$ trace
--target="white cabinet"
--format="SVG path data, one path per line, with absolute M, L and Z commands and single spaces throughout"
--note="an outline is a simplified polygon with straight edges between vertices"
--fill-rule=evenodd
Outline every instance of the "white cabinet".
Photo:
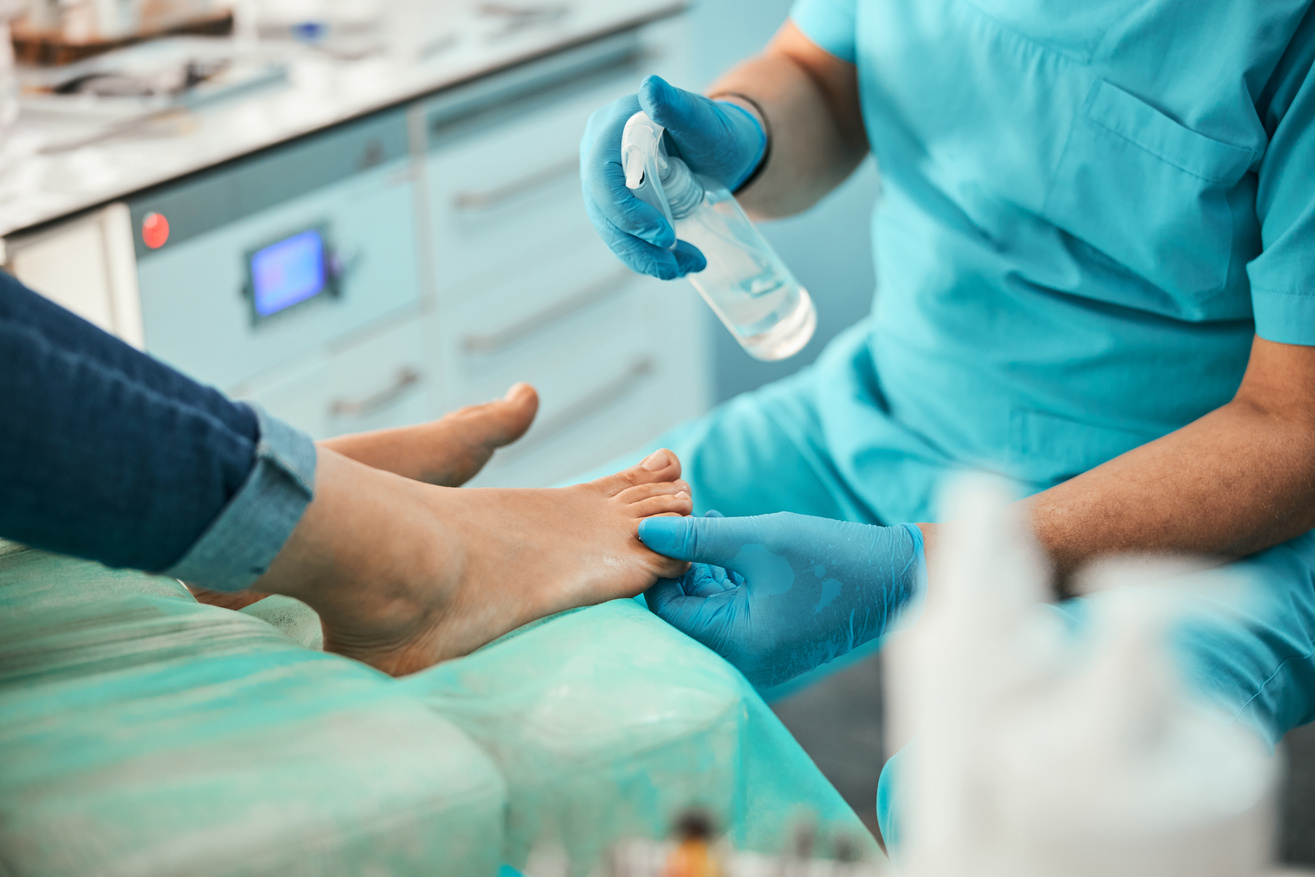
M 590 113 L 636 88 L 647 72 L 683 80 L 683 27 L 670 20 L 607 36 L 145 192 L 102 213 L 12 243 L 12 262 L 53 288 L 78 290 L 87 284 L 63 277 L 68 252 L 107 243 L 99 285 L 73 304 L 89 316 L 200 380 L 260 405 L 318 438 L 425 421 L 460 406 L 499 397 L 515 381 L 532 382 L 542 395 L 539 419 L 521 444 L 498 454 L 481 483 L 547 485 L 604 463 L 707 407 L 711 389 L 707 313 L 685 282 L 665 284 L 630 273 L 600 242 L 585 214 L 579 183 L 578 145 Z M 261 314 L 253 266 L 257 255 L 307 234 L 315 234 L 334 288 L 270 316 Z M 172 228 L 164 245 L 143 236 L 147 221 L 163 215 Z
M 578 148 L 589 114 L 635 89 L 646 73 L 679 77 L 681 32 L 668 25 L 617 36 L 553 60 L 535 75 L 509 74 L 499 99 L 464 117 L 460 96 L 442 96 L 413 110 L 413 129 L 421 130 L 426 145 L 424 198 L 437 306 L 435 314 L 448 398 L 454 406 L 494 398 L 519 379 L 536 385 L 542 403 L 537 423 L 517 446 L 498 453 L 477 484 L 531 486 L 552 484 L 602 464 L 644 443 L 662 430 L 705 410 L 710 394 L 707 315 L 686 283 L 665 284 L 630 273 L 600 241 L 585 213 L 579 182 Z
M 48 230 L 6 242 L 8 268 L 24 283 L 76 314 L 136 347 L 143 347 L 142 320 L 129 214 L 124 204 L 113 204 Z
M 498 396 L 513 382 L 526 379 L 538 389 L 541 403 L 539 419 L 518 447 L 498 454 L 481 484 L 552 484 L 639 446 L 666 427 L 701 412 L 706 404 L 706 362 L 701 310 L 685 284 L 666 284 L 631 273 L 600 244 L 592 242 L 554 254 L 529 276 L 507 276 L 445 310 L 440 332 L 444 374 L 453 404 L 469 404 Z
M 236 387 L 232 395 L 256 403 L 318 439 L 345 433 L 366 431 L 428 420 L 444 407 L 439 361 L 432 357 L 425 337 L 426 323 L 414 318 L 384 328 L 337 349 L 328 349 L 302 359 L 292 367 L 279 369 L 265 378 Z
M 290 145 L 281 153 L 243 163 L 161 193 L 142 195 L 133 204 L 133 215 L 157 211 L 168 218 L 175 229 L 164 247 L 146 253 L 140 245 L 137 260 L 146 349 L 182 370 L 227 390 L 299 363 L 301 356 L 314 356 L 354 335 L 418 313 L 422 298 L 420 242 L 415 215 L 415 162 L 406 150 L 405 114 L 397 114 L 321 135 L 320 142 Z M 250 263 L 256 252 L 309 230 L 321 236 L 325 257 L 334 262 L 333 291 L 265 317 L 259 316 L 253 304 Z M 345 154 L 349 159 L 347 175 L 335 178 L 333 159 Z M 377 165 L 356 169 L 366 156 L 387 154 Z M 267 204 L 280 187 L 286 187 L 286 196 Z

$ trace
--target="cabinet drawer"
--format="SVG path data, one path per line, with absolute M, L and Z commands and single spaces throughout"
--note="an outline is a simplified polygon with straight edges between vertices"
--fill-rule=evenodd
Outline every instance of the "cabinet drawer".
M 484 96 L 489 106 L 473 116 L 455 116 L 450 99 L 438 100 L 419 114 L 427 142 L 426 186 L 435 274 L 440 295 L 447 299 L 472 286 L 472 281 L 536 270 L 541 259 L 571 238 L 596 239 L 585 213 L 580 189 L 578 159 L 579 143 L 590 114 L 623 95 L 635 91 L 645 74 L 663 71 L 671 60 L 633 32 L 541 63 L 555 66 L 542 71 L 540 91 L 499 98 L 495 92 Z M 575 65 L 563 75 L 561 65 Z M 533 68 L 517 75 L 531 75 Z
M 586 240 L 595 235 L 584 210 L 579 178 L 578 143 L 590 113 L 635 85 L 630 77 L 613 84 L 466 141 L 430 153 L 426 172 L 436 283 L 440 297 L 451 301 L 476 282 L 517 273 L 532 275 L 541 260 L 571 238 Z
M 234 389 L 231 394 L 234 398 L 256 403 L 270 413 L 318 440 L 330 436 L 327 414 L 329 393 L 327 358 L 313 355 L 262 380 L 243 385 Z
M 431 419 L 441 413 L 441 390 L 437 362 L 429 356 L 425 335 L 426 321 L 416 319 L 372 336 L 332 355 L 328 367 L 329 396 L 326 409 L 329 432 L 333 435 L 402 426 Z
M 137 262 L 146 350 L 201 380 L 228 390 L 420 303 L 420 289 L 414 207 L 415 195 L 412 165 L 406 160 L 363 172 L 341 182 L 166 247 Z M 321 295 L 259 321 L 253 314 L 248 261 L 255 251 L 309 229 L 323 230 L 328 248 L 341 267 L 336 295 Z
M 515 448 L 500 452 L 480 483 L 530 486 L 554 483 L 637 445 L 650 436 L 660 402 L 664 365 L 648 316 L 647 284 L 607 254 L 581 256 L 569 253 L 546 265 L 535 283 L 512 281 L 490 287 L 484 295 L 453 308 L 444 332 L 444 372 L 455 403 L 473 403 L 499 395 L 519 379 L 532 383 L 540 393 L 540 412 L 533 427 Z
M 662 365 L 651 353 L 637 353 L 627 362 L 612 370 L 607 381 L 593 387 L 571 405 L 542 413 L 527 436 L 508 448 L 498 451 L 489 465 L 473 484 L 479 486 L 536 487 L 551 486 L 580 475 L 639 447 L 654 435 L 654 416 L 661 403 Z
M 437 361 L 428 357 L 422 320 L 412 320 L 377 333 L 353 345 L 331 353 L 317 353 L 262 380 L 240 387 L 234 395 L 254 402 L 318 439 L 340 434 L 400 426 L 431 419 L 441 413 L 442 397 Z
M 488 286 L 483 294 L 449 309 L 442 327 L 444 370 L 455 404 L 469 404 L 501 394 L 511 382 L 529 380 L 540 390 L 545 414 L 557 406 L 569 406 L 598 382 L 604 382 L 618 363 L 629 362 L 632 354 L 648 349 L 648 336 L 643 307 L 642 280 L 604 253 L 596 257 L 567 253 L 548 263 L 533 280 L 519 278 Z

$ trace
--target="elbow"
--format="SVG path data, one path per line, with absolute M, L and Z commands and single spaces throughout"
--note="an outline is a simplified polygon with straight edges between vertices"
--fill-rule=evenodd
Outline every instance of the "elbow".
M 1247 433 L 1255 438 L 1246 443 L 1250 448 L 1251 466 L 1246 467 L 1253 473 L 1258 486 L 1259 511 L 1269 519 L 1262 528 L 1281 538 L 1265 540 L 1270 544 L 1297 536 L 1315 528 L 1315 411 L 1303 411 L 1300 406 L 1276 406 L 1240 395 L 1227 406 L 1249 426 Z

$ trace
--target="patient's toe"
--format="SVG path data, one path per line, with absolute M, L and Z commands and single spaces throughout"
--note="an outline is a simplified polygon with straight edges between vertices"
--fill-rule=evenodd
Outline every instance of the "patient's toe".
M 666 449 L 661 449 L 651 454 L 639 463 L 615 474 L 596 480 L 593 484 L 601 489 L 609 496 L 614 496 L 631 487 L 642 485 L 676 481 L 681 475 L 680 462 L 674 453 Z
M 673 493 L 660 493 L 631 503 L 628 508 L 631 514 L 637 518 L 651 517 L 664 514 L 687 515 L 692 512 L 692 500 L 689 494 L 684 491 Z
M 661 482 L 649 484 L 642 484 L 627 488 L 615 495 L 615 499 L 624 504 L 632 504 L 659 495 L 673 495 L 683 492 L 687 494 L 693 494 L 690 486 L 682 480 L 678 479 L 673 481 Z
M 468 441 L 482 443 L 490 448 L 502 447 L 519 439 L 530 427 L 538 408 L 538 393 L 528 384 L 521 382 L 512 386 L 503 398 L 463 409 L 455 414 L 469 432 Z

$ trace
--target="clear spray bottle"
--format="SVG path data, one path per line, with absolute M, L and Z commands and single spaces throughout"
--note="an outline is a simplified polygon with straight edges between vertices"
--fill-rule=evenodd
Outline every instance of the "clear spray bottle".
M 745 350 L 759 360 L 772 361 L 791 357 L 806 345 L 816 329 L 816 311 L 809 295 L 753 225 L 730 192 L 716 181 L 692 172 L 681 159 L 668 155 L 661 141 L 664 130 L 641 111 L 629 119 L 622 134 L 622 161 L 627 186 L 636 196 L 660 210 L 671 223 L 678 237 L 699 248 L 707 259 L 707 268 L 687 278 Z

